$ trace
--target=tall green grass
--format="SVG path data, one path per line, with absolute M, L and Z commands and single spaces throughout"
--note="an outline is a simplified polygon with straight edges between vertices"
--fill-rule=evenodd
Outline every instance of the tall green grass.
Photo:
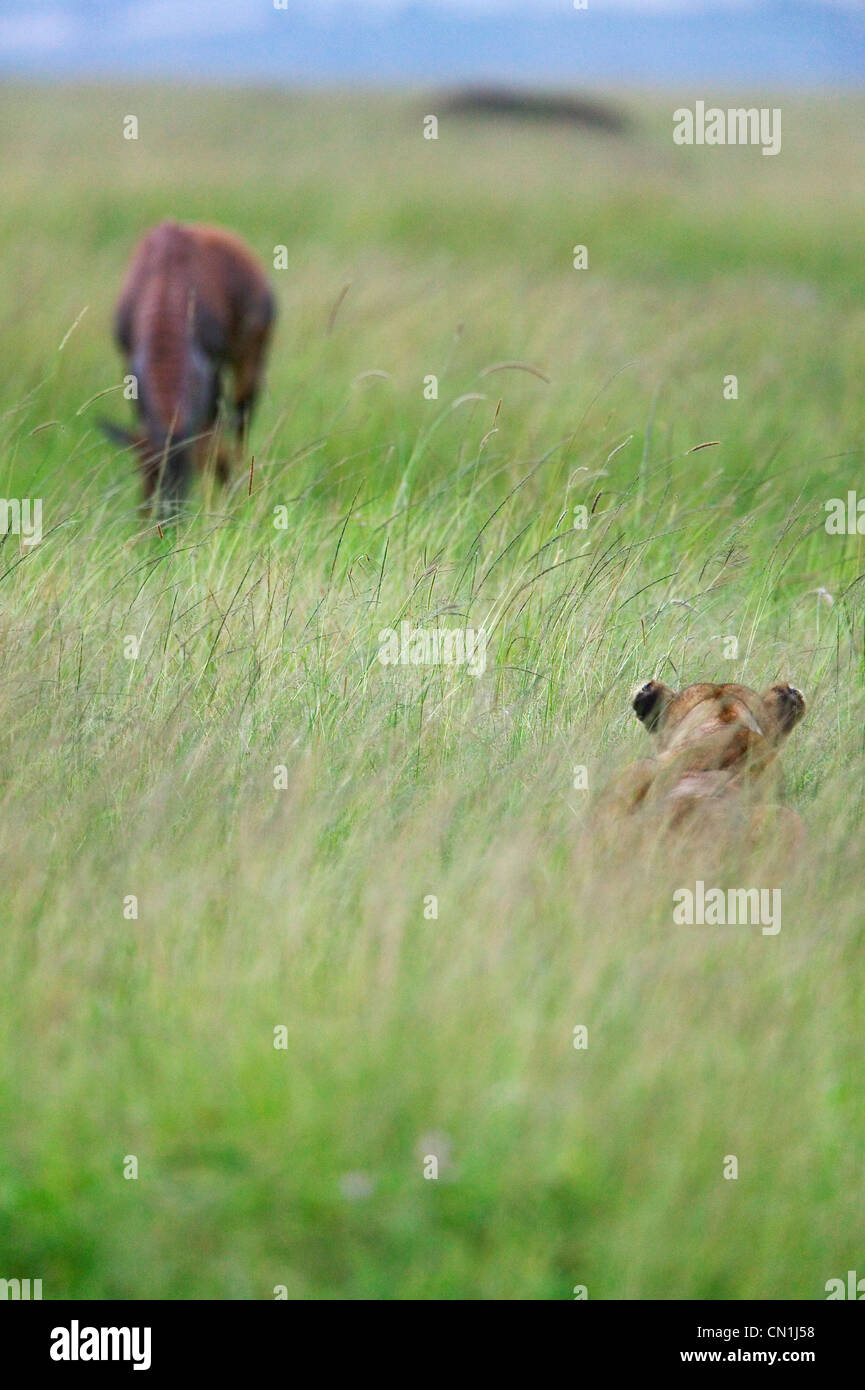
M 0 119 L 18 134 L 2 156 L 0 218 L 0 495 L 43 498 L 44 540 L 28 549 L 10 534 L 0 548 L 0 980 L 0 1277 L 42 1278 L 45 1298 L 270 1298 L 278 1285 L 300 1298 L 567 1298 L 582 1284 L 593 1298 L 822 1298 L 826 1281 L 862 1261 L 862 1068 L 863 540 L 825 534 L 823 502 L 862 486 L 865 359 L 865 183 L 853 148 L 861 102 L 785 100 L 783 154 L 673 148 L 669 102 L 632 96 L 633 138 L 442 120 L 437 143 L 421 138 L 434 97 L 11 87 L 0 93 Z M 127 416 L 108 320 L 121 273 L 137 235 L 163 215 L 231 225 L 271 264 L 275 245 L 289 247 L 269 382 L 246 459 L 230 492 L 198 485 L 185 523 L 161 536 L 140 512 L 134 468 L 99 436 L 97 415 Z M 615 770 L 647 749 L 628 702 L 634 684 L 656 674 L 669 681 L 793 679 L 810 704 L 785 753 L 788 797 L 808 825 L 808 851 L 785 883 L 783 930 L 673 926 L 674 853 L 659 845 L 647 863 L 599 856 L 590 835 L 593 801 Z M 378 662 L 379 633 L 405 619 L 418 627 L 484 627 L 489 639 L 486 673 Z M 140 140 L 121 139 L 125 114 L 139 114 Z M 589 246 L 589 270 L 572 269 L 573 245 Z

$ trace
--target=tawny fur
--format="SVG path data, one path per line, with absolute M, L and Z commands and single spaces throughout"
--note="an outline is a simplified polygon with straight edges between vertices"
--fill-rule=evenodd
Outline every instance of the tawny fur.
M 653 829 L 658 827 L 708 841 L 719 835 L 753 843 L 771 834 L 794 850 L 801 844 L 805 834 L 798 816 L 779 804 L 783 789 L 778 749 L 805 712 L 805 702 L 800 692 L 786 683 L 775 684 L 761 694 L 738 684 L 696 683 L 677 693 L 656 680 L 642 685 L 633 697 L 633 708 L 655 742 L 654 756 L 628 767 L 609 788 L 603 803 L 607 818 L 636 820 Z

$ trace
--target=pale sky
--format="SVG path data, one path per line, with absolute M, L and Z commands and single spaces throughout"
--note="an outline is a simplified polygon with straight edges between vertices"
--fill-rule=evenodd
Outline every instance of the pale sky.
M 865 0 L 589 0 L 586 11 L 575 12 L 573 0 L 288 0 L 278 11 L 273 0 L 28 0 L 22 5 L 0 14 L 0 70 L 50 75 L 172 74 L 188 79 L 383 82 L 465 79 L 475 76 L 532 82 L 721 80 L 764 78 L 789 83 L 865 83 Z

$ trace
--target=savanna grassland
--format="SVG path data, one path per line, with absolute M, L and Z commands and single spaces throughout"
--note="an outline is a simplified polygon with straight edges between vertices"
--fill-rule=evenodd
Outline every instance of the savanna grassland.
M 435 97 L 165 88 L 7 86 L 0 95 L 1 496 L 43 499 L 42 543 L 0 547 L 0 1276 L 42 1278 L 45 1298 L 273 1298 L 436 1298 L 569 1299 L 578 1283 L 594 1298 L 823 1298 L 826 1280 L 862 1266 L 865 1207 L 863 808 L 863 537 L 826 534 L 824 501 L 865 487 L 865 182 L 858 143 L 863 103 L 843 97 L 759 98 L 783 109 L 783 150 L 675 148 L 670 114 L 690 97 L 621 97 L 635 124 L 627 136 L 442 117 L 437 142 L 421 135 Z M 787 798 L 808 826 L 808 849 L 785 885 L 782 931 L 672 924 L 673 851 L 600 861 L 588 833 L 594 799 L 613 772 L 648 746 L 628 704 L 634 685 L 656 674 L 668 682 L 792 679 L 810 703 L 785 752 Z M 289 268 L 271 272 L 281 306 L 269 377 L 244 462 L 229 493 L 196 484 L 188 517 L 160 536 L 140 510 L 134 464 L 99 432 L 99 415 L 131 422 L 109 326 L 112 303 L 135 239 L 163 216 L 223 223 L 244 235 L 268 267 L 284 244 Z M 485 628 L 487 669 L 380 664 L 377 635 L 407 619 L 416 627 Z M 127 113 L 139 117 L 139 140 L 121 137 Z M 572 268 L 574 245 L 588 247 L 588 269 Z M 725 1155 L 738 1157 L 739 1179 L 723 1179 Z

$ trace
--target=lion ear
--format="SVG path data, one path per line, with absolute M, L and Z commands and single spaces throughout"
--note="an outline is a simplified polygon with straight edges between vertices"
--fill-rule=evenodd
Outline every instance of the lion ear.
M 781 736 L 786 736 L 803 717 L 806 710 L 806 702 L 801 692 L 790 684 L 782 682 L 772 685 L 762 696 L 762 701 L 771 711 L 776 721 L 778 730 Z
M 656 729 L 660 719 L 671 700 L 675 698 L 675 692 L 661 682 L 650 680 L 641 686 L 635 693 L 632 699 L 632 707 L 648 732 L 653 733 Z

